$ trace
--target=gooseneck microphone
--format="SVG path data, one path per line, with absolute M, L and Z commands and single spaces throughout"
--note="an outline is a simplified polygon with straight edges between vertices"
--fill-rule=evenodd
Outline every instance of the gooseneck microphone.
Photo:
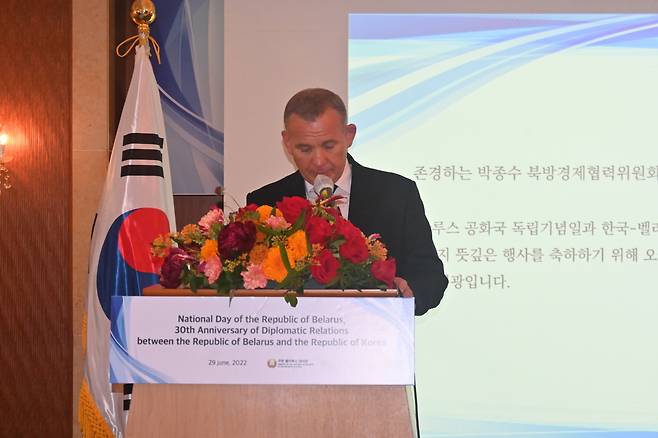
M 318 174 L 315 179 L 313 185 L 314 191 L 318 194 L 319 198 L 324 200 L 329 198 L 333 195 L 334 187 L 334 183 L 332 179 L 326 175 Z

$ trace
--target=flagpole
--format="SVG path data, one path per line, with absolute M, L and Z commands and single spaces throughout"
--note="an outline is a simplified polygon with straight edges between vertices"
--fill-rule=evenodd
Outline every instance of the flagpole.
M 152 47 L 159 62 L 159 46 L 150 33 L 150 26 L 156 18 L 155 6 L 151 0 L 135 0 L 130 9 L 130 15 L 139 33 L 128 38 L 116 47 L 117 56 L 124 57 L 131 53 L 135 54 L 135 66 L 114 141 L 102 194 L 92 232 L 87 290 L 85 337 L 85 373 L 81 387 L 78 408 L 78 417 L 83 438 L 124 438 L 132 389 L 124 386 L 124 393 L 114 393 L 111 383 L 110 356 L 121 355 L 120 349 L 112 348 L 111 306 L 112 296 L 140 296 L 143 288 L 159 283 L 160 264 L 151 256 L 150 243 L 157 237 L 175 230 L 175 219 L 167 143 L 159 92 L 149 57 Z
M 144 47 L 146 53 L 150 58 L 150 47 L 149 43 L 150 35 L 150 25 L 156 20 L 156 11 L 154 3 L 150 0 L 134 0 L 130 8 L 130 16 L 133 22 L 137 25 L 138 36 L 137 41 L 137 47 Z M 124 425 L 127 424 L 130 407 L 132 400 L 133 384 L 123 384 L 123 390 Z M 153 39 L 156 50 L 159 63 L 159 48 Z

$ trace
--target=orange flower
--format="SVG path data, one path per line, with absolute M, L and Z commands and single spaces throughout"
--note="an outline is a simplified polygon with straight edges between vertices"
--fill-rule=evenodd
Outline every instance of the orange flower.
M 283 262 L 280 251 L 278 247 L 273 247 L 268 249 L 265 259 L 263 262 L 263 271 L 267 279 L 276 281 L 280 283 L 287 277 L 288 272 Z
M 216 240 L 208 239 L 204 244 L 200 252 L 200 258 L 205 261 L 209 261 L 212 258 L 218 256 L 218 244 Z
M 170 236 L 170 233 L 165 233 L 155 238 L 152 244 L 151 252 L 155 257 L 162 258 L 166 257 L 169 253 L 170 248 L 173 246 L 173 242 Z
M 325 249 L 324 245 L 320 244 L 312 244 L 312 257 L 315 258 L 316 258 L 323 249 Z
M 308 246 L 307 242 L 306 233 L 302 230 L 298 230 L 287 238 L 286 248 L 291 267 L 299 260 L 307 256 L 308 256 Z
M 198 225 L 194 224 L 189 224 L 184 226 L 180 233 L 180 237 L 183 239 L 184 243 L 189 244 L 196 238 L 200 235 L 200 231 Z
M 266 205 L 261 205 L 263 206 L 260 206 L 255 210 L 259 213 L 260 217 L 260 222 L 263 223 L 272 215 L 273 207 Z M 282 215 L 281 211 L 277 209 L 276 211 L 275 209 L 275 216 L 282 217 Z
M 262 205 L 257 208 L 256 211 L 259 215 L 259 222 L 264 224 L 270 216 L 272 216 L 273 207 L 266 205 Z M 260 243 L 264 241 L 267 236 L 264 232 L 257 230 L 256 238 L 256 242 Z M 282 215 L 280 211 L 276 210 L 275 216 L 280 216 Z
M 385 260 L 387 256 L 388 251 L 386 247 L 385 247 L 383 243 L 377 240 L 368 240 L 368 249 L 370 256 L 377 260 Z
M 268 251 L 268 247 L 263 244 L 256 244 L 252 249 L 249 254 L 249 261 L 254 264 L 261 264 L 265 259 L 267 255 Z

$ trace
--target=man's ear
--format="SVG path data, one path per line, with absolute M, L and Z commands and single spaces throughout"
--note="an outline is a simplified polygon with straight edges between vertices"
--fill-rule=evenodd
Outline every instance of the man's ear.
M 289 143 L 289 135 L 286 130 L 282 130 L 281 132 L 282 142 L 285 148 L 290 155 L 292 153 L 290 144 Z
M 356 134 L 357 128 L 355 124 L 349 124 L 347 125 L 346 126 L 346 135 L 348 146 L 349 147 L 351 146 Z

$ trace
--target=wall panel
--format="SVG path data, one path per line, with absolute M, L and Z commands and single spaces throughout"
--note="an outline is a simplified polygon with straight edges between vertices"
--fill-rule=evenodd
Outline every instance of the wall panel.
M 0 411 L 3 419 L 0 423 L 0 436 L 41 437 L 71 436 L 72 396 L 71 256 L 71 2 L 33 1 L 3 0 L 0 18 L 0 51 L 2 62 L 0 69 L 0 121 L 12 138 L 7 153 L 14 157 L 9 166 L 13 181 L 13 189 L 0 193 L 0 291 L 2 298 L 0 305 Z

